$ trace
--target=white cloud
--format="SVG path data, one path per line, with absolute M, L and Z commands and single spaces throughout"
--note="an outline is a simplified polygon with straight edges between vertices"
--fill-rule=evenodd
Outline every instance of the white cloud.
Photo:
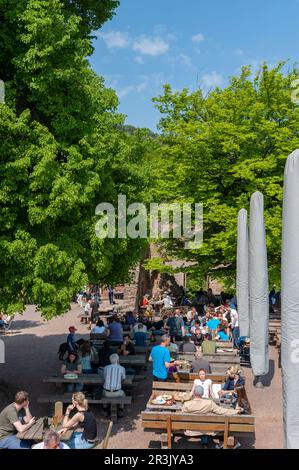
M 199 33 L 197 34 L 193 36 L 192 35 L 192 40 L 193 42 L 198 44 L 204 41 L 205 39 L 204 35 L 201 33 Z
M 133 50 L 138 52 L 143 55 L 156 56 L 161 55 L 165 53 L 169 50 L 169 45 L 166 41 L 159 37 L 153 37 L 153 38 L 143 35 L 134 41 L 133 46 Z
M 109 49 L 123 49 L 129 46 L 130 44 L 130 39 L 127 33 L 126 33 L 119 31 L 111 31 L 109 32 L 102 32 L 98 33 L 98 37 L 101 38 Z
M 116 87 L 116 91 L 118 96 L 120 99 L 124 98 L 130 94 L 131 93 L 142 93 L 148 87 L 149 79 L 149 78 L 145 76 L 141 82 L 139 84 L 135 85 L 130 85 L 120 88 Z
M 144 58 L 141 56 L 136 56 L 135 59 L 136 62 L 140 64 L 144 64 Z
M 208 90 L 215 87 L 220 87 L 223 83 L 223 77 L 215 71 L 211 72 L 202 76 L 201 81 L 203 85 L 204 89 L 206 89 Z
M 239 56 L 243 56 L 244 55 L 244 51 L 240 48 L 236 48 L 234 51 L 234 54 Z
M 182 63 L 187 66 L 191 66 L 192 65 L 192 61 L 190 57 L 184 54 L 179 54 L 178 58 L 179 58 Z

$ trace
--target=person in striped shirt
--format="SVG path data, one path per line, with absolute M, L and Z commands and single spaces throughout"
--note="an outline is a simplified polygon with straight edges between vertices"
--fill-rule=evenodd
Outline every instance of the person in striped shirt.
M 111 354 L 110 359 L 111 365 L 105 366 L 104 371 L 103 397 L 121 397 L 126 395 L 122 389 L 122 382 L 126 377 L 126 372 L 124 367 L 119 364 L 119 358 L 118 354 Z M 120 418 L 122 416 L 124 405 L 119 405 L 120 410 L 119 414 Z M 107 407 L 103 407 L 107 409 L 106 410 L 107 414 L 109 414 Z

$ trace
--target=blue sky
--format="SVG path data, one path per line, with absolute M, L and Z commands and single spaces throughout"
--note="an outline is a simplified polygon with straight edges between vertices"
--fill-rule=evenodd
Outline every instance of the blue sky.
M 232 75 L 239 73 L 241 66 L 249 63 L 256 69 L 261 62 L 265 61 L 274 66 L 278 61 L 288 59 L 292 62 L 299 62 L 299 0 L 132 0 L 121 0 L 115 16 L 97 34 L 98 38 L 94 41 L 95 51 L 91 59 L 92 68 L 105 78 L 107 86 L 111 87 L 117 92 L 120 102 L 119 111 L 127 115 L 126 123 L 155 130 L 160 116 L 151 100 L 162 93 L 163 84 L 168 83 L 177 91 L 185 87 L 193 90 L 200 86 L 207 90 L 217 86 L 225 86 Z

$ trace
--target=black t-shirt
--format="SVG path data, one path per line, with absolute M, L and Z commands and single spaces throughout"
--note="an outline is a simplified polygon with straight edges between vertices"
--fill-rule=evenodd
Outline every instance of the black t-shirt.
M 161 330 L 164 326 L 164 321 L 162 320 L 159 321 L 154 323 L 153 326 L 155 329 L 156 330 Z
M 88 410 L 87 411 L 80 412 L 84 414 L 84 420 L 81 424 L 81 426 L 84 430 L 83 433 L 83 437 L 87 440 L 95 440 L 97 436 L 97 425 L 95 417 L 92 411 Z

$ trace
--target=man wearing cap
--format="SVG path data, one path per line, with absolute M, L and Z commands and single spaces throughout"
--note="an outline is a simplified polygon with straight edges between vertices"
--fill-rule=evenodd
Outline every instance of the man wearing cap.
M 77 330 L 74 326 L 70 326 L 69 329 L 69 333 L 67 337 L 68 352 L 76 352 L 77 348 L 75 333 Z

